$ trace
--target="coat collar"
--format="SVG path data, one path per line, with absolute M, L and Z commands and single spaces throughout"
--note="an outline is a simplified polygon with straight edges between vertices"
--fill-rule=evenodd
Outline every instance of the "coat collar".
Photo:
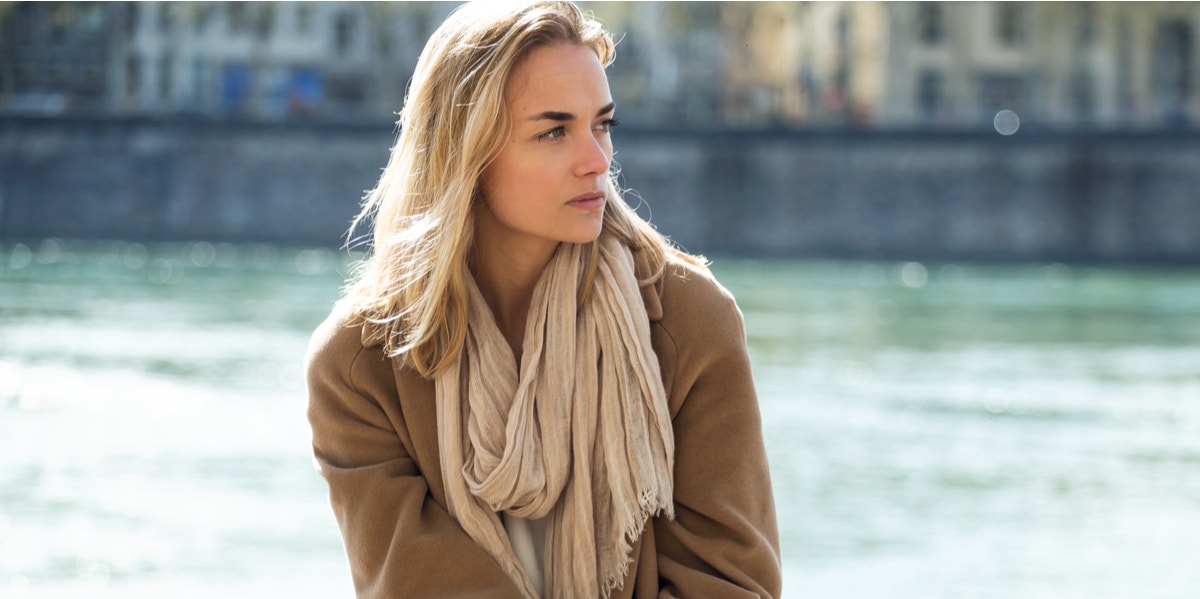
M 663 319 L 663 312 L 661 300 L 664 272 L 660 272 L 656 276 L 646 251 L 642 250 L 634 250 L 635 274 L 639 282 L 646 281 L 654 276 L 653 280 L 641 284 L 641 294 L 649 320 L 654 323 Z

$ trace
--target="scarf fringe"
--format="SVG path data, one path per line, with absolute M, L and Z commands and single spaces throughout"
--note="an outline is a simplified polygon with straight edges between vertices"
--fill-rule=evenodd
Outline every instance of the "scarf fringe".
M 624 530 L 619 548 L 621 555 L 626 556 L 619 562 L 617 571 L 606 576 L 600 588 L 601 592 L 600 599 L 606 599 L 611 596 L 612 592 L 621 587 L 629 572 L 629 566 L 633 563 L 632 546 L 642 534 L 650 519 L 654 517 L 664 516 L 669 520 L 675 520 L 674 502 L 669 500 L 665 506 L 658 504 L 657 492 L 647 489 L 642 495 L 640 502 L 640 517 L 637 522 L 630 523 Z

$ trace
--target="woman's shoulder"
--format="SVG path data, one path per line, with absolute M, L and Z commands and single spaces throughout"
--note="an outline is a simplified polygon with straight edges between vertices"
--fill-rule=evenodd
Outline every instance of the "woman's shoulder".
M 659 284 L 662 317 L 660 323 L 677 342 L 684 341 L 699 343 L 717 342 L 734 337 L 738 344 L 744 344 L 742 314 L 732 293 L 719 282 L 703 260 L 686 254 L 669 254 Z
M 344 299 L 336 303 L 326 318 L 312 333 L 307 350 L 305 364 L 308 371 L 337 371 L 348 373 L 360 355 L 382 344 L 371 332 L 375 329 L 352 306 L 350 302 Z

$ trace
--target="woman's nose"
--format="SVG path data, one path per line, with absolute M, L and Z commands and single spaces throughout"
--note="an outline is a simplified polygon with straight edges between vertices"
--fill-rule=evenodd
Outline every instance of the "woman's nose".
M 580 153 L 576 165 L 576 176 L 590 176 L 607 172 L 611 161 L 611 147 L 607 139 L 594 136 L 587 136 L 581 143 Z

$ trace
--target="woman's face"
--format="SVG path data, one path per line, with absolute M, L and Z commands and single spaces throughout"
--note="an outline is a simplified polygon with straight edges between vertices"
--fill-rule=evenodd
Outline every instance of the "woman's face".
M 559 242 L 587 243 L 596 239 L 601 231 L 605 200 L 606 179 L 613 152 L 610 130 L 614 108 L 604 70 L 591 48 L 572 44 L 559 44 L 533 49 L 516 64 L 505 89 L 512 132 L 484 174 L 482 188 L 485 205 L 477 211 L 477 243 L 482 236 L 493 250 L 498 242 L 507 251 L 550 253 Z

